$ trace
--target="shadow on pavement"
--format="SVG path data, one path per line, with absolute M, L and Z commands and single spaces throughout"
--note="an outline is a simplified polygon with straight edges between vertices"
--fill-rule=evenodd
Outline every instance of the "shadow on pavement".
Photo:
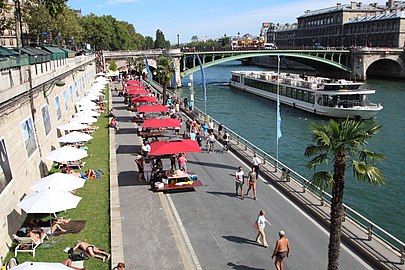
M 232 197 L 236 197 L 236 196 L 235 192 L 221 192 L 211 191 L 207 191 L 207 193 L 220 197 L 225 196 Z
M 232 267 L 232 269 L 241 270 L 266 270 L 263 268 L 259 268 L 251 267 L 243 265 L 237 265 L 231 262 L 228 262 L 227 265 Z
M 201 165 L 201 167 L 212 167 L 228 169 L 237 170 L 234 168 L 236 168 L 235 166 L 220 164 L 214 163 L 204 162 L 189 160 L 188 161 L 189 164 L 194 164 Z
M 150 186 L 150 184 L 149 184 L 144 181 L 138 181 L 138 172 L 134 171 L 122 171 L 124 172 L 119 172 L 118 177 L 118 183 L 119 187 L 126 186 Z
M 248 244 L 262 247 L 264 246 L 260 244 L 253 240 L 241 237 L 235 236 L 223 236 L 226 240 L 241 244 Z
M 119 122 L 126 122 L 133 123 L 133 121 L 132 121 L 134 117 L 130 116 L 116 116 L 116 120 Z
M 116 154 L 132 154 L 133 156 L 137 156 L 141 151 L 141 149 L 139 145 L 119 145 L 116 151 Z M 134 165 L 135 167 L 135 162 Z
M 137 132 L 136 128 L 120 128 L 120 131 L 116 133 L 118 134 L 116 135 L 123 134 L 136 134 Z

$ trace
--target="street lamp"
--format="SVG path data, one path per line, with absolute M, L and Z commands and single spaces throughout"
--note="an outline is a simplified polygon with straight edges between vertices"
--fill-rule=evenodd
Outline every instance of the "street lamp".
M 179 34 L 177 34 L 177 46 L 179 46 Z

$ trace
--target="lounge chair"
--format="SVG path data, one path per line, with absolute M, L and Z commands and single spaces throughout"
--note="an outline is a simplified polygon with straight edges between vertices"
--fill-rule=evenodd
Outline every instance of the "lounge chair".
M 78 161 L 68 161 L 67 164 L 68 167 L 76 167 L 80 169 L 86 164 L 86 162 Z
M 36 242 L 30 237 L 20 237 L 14 234 L 13 233 L 13 237 L 18 243 L 18 244 L 15 249 L 15 256 L 17 256 L 17 253 L 20 252 L 29 252 L 33 253 L 33 257 L 35 257 L 35 251 L 38 246 L 42 243 L 43 239 L 40 240 Z M 46 235 L 47 234 L 44 234 L 44 238 Z

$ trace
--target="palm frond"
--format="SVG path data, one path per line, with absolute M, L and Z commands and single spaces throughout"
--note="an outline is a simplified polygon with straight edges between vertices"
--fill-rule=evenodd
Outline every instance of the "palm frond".
M 316 168 L 317 165 L 326 164 L 328 164 L 328 154 L 326 153 L 322 153 L 324 154 L 320 154 L 308 162 L 306 166 L 308 168 Z
M 380 169 L 374 166 L 371 166 L 364 162 L 362 162 L 352 161 L 353 169 L 353 173 L 357 179 L 361 181 L 376 185 L 379 185 L 384 184 L 384 178 Z
M 378 153 L 370 151 L 366 149 L 364 149 L 359 152 L 359 157 L 360 161 L 366 162 L 371 161 L 371 162 L 378 161 L 382 161 L 386 158 L 385 155 Z
M 319 188 L 322 190 L 326 190 L 333 185 L 333 178 L 332 174 L 328 171 L 324 170 L 325 171 L 320 171 L 315 173 L 310 182 L 312 184 L 307 187 L 311 189 L 312 190 L 316 190 L 314 189 Z

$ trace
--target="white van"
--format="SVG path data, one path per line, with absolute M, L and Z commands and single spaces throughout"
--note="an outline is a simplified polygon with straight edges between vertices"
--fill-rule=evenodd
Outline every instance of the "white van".
M 277 49 L 277 46 L 273 43 L 264 43 L 263 46 L 264 49 L 268 50 L 272 50 Z

